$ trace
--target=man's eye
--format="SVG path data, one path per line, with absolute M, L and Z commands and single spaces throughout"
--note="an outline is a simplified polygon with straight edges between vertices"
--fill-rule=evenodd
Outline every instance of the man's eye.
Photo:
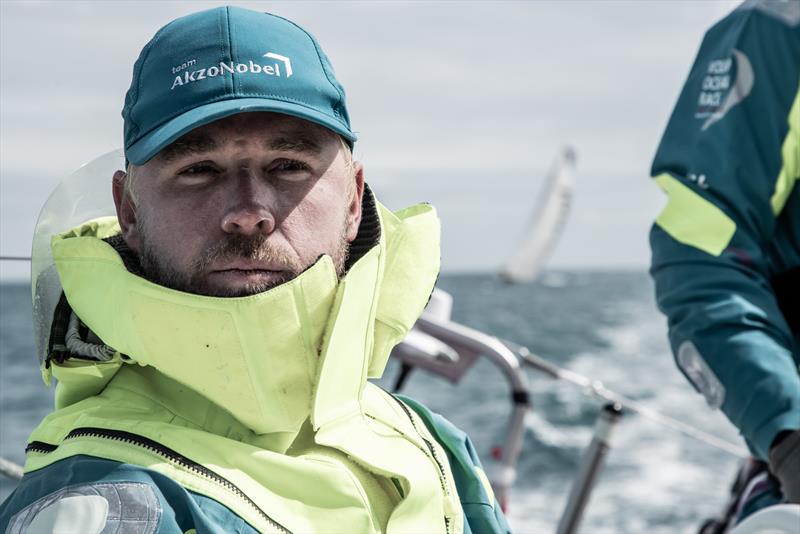
M 180 171 L 178 174 L 183 175 L 196 175 L 217 173 L 218 169 L 212 165 L 208 164 L 197 164 L 189 167 Z
M 283 180 L 297 181 L 305 179 L 311 169 L 309 165 L 303 162 L 295 160 L 279 160 L 269 167 L 269 173 L 274 175 Z
M 204 183 L 215 178 L 219 174 L 219 170 L 215 165 L 208 163 L 198 163 L 185 168 L 181 170 L 176 174 L 180 182 L 191 185 L 194 184 Z

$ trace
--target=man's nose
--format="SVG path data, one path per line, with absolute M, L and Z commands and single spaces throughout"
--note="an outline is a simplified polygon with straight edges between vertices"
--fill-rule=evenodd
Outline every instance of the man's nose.
M 239 176 L 236 180 L 236 190 L 232 204 L 223 217 L 221 223 L 222 230 L 227 233 L 249 235 L 262 234 L 267 235 L 275 230 L 275 218 L 269 207 L 269 193 L 266 185 L 259 185 L 257 177 L 249 176 Z

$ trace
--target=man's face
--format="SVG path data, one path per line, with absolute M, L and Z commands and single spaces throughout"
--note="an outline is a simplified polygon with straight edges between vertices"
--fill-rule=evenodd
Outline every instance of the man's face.
M 316 124 L 281 114 L 254 112 L 231 116 L 193 130 L 169 146 L 145 164 L 135 169 L 130 186 L 133 196 L 125 187 L 126 175 L 119 170 L 114 178 L 114 198 L 124 237 L 129 247 L 139 255 L 145 275 L 155 282 L 182 291 L 215 296 L 241 296 L 261 292 L 294 278 L 324 253 L 332 257 L 340 275 L 343 271 L 348 243 L 355 238 L 360 221 L 364 171 L 359 163 L 350 161 L 350 155 L 337 135 Z

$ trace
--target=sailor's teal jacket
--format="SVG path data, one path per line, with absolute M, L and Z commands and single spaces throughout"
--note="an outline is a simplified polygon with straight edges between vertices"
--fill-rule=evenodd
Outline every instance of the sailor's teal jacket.
M 719 407 L 740 430 L 754 454 L 766 460 L 771 443 L 780 431 L 800 428 L 800 334 L 798 324 L 800 301 L 800 133 L 800 0 L 746 2 L 707 32 L 656 154 L 651 172 L 656 183 L 666 191 L 670 199 L 651 229 L 652 265 L 658 304 L 669 320 L 669 339 L 679 367 L 713 407 Z

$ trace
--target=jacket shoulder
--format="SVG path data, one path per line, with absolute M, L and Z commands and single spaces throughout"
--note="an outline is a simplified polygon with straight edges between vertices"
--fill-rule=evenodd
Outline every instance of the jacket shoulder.
M 763 17 L 776 20 L 789 27 L 796 27 L 800 26 L 800 2 L 793 0 L 747 0 L 735 9 L 733 13 L 743 13 L 747 14 L 751 13 L 757 17 Z
M 138 466 L 87 456 L 79 455 L 64 459 L 32 472 L 26 473 L 15 490 L 0 507 L 0 531 L 12 534 L 28 532 L 56 532 L 65 520 L 69 523 L 70 531 L 91 532 L 183 533 L 191 529 L 200 531 L 255 532 L 249 525 L 223 505 L 206 497 L 188 491 L 175 481 L 165 476 Z
M 143 470 L 125 470 L 120 463 L 86 457 L 76 456 L 55 463 L 45 468 L 25 474 L 16 489 L 0 507 L 0 530 L 14 534 L 28 532 L 55 532 L 67 520 L 71 530 L 83 532 L 99 532 L 109 528 L 114 532 L 123 525 L 143 533 L 153 533 L 159 528 L 164 512 L 164 500 L 157 487 Z

